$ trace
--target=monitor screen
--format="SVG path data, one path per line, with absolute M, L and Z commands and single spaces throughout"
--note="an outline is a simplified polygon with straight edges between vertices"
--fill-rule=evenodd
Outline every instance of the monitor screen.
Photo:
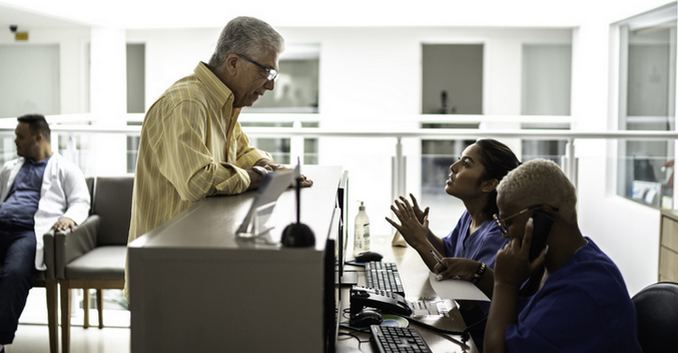
M 348 173 L 346 170 L 342 175 L 337 192 L 337 201 L 336 203 L 340 213 L 339 225 L 335 255 L 336 259 L 336 284 L 347 286 L 357 284 L 357 275 L 355 271 L 345 271 L 344 267 L 347 254 L 347 248 L 350 225 L 349 222 L 349 198 Z M 341 300 L 341 292 L 338 293 Z
M 343 276 L 343 268 L 346 254 L 348 239 L 348 228 L 349 230 L 348 219 L 348 171 L 344 171 L 341 178 L 337 192 L 337 202 L 340 212 L 340 216 L 338 233 L 337 256 L 337 260 L 339 277 Z
M 643 158 L 633 157 L 633 180 L 638 181 L 657 182 L 658 180 L 655 173 L 654 167 L 651 162 L 651 158 Z

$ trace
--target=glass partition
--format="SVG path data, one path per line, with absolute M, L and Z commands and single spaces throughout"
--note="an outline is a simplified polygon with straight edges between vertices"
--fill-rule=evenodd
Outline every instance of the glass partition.
M 675 130 L 676 31 L 676 3 L 669 5 L 624 21 L 620 24 L 619 121 L 619 130 L 658 130 L 671 131 Z M 674 141 L 618 141 L 617 194 L 653 207 L 671 207 L 673 196 L 673 168 L 676 148 Z

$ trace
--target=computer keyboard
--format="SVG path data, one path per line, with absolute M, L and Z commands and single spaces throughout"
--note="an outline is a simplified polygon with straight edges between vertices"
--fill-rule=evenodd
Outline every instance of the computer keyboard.
M 393 292 L 404 296 L 404 291 L 401 279 L 395 263 L 371 261 L 365 264 L 365 269 L 366 283 L 365 287 L 369 288 L 373 288 L 389 292 Z
M 379 353 L 432 353 L 429 347 L 417 331 L 409 328 L 387 326 L 371 325 L 370 328 L 372 340 Z
M 370 287 L 366 287 L 355 285 L 351 288 L 352 291 L 363 290 L 373 294 L 375 294 L 396 300 L 406 301 L 402 295 L 395 292 L 379 289 Z

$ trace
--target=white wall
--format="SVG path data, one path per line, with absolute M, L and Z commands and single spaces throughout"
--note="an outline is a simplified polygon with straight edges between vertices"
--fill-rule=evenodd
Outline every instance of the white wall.
M 554 44 L 542 45 L 531 44 L 523 46 L 522 81 L 522 87 L 521 106 L 522 114 L 529 115 L 570 115 L 571 77 L 571 46 Z
M 126 37 L 128 43 L 144 43 L 146 47 L 145 55 L 146 67 L 145 80 L 146 84 L 145 95 L 146 109 L 150 106 L 170 85 L 181 78 L 192 74 L 199 61 L 208 61 L 214 49 L 220 31 L 217 27 L 212 29 L 183 29 L 143 30 L 128 30 Z
M 421 43 L 484 43 L 483 108 L 486 114 L 521 114 L 522 46 L 526 44 L 572 43 L 572 115 L 578 119 L 574 129 L 603 130 L 609 128 L 609 26 L 611 22 L 590 21 L 577 28 L 573 36 L 569 30 L 424 28 L 280 28 L 288 44 L 320 43 L 320 112 L 324 119 L 320 126 L 338 128 L 395 127 L 412 128 L 418 124 L 402 117 L 419 114 L 421 107 Z M 599 172 L 609 161 L 604 157 L 609 148 L 604 141 L 578 141 L 580 212 L 581 228 L 618 263 L 626 279 L 631 293 L 656 280 L 658 235 L 658 212 L 618 197 L 607 186 L 612 175 Z M 356 214 L 357 200 L 365 200 L 374 234 L 391 234 L 391 229 L 383 220 L 390 204 L 390 158 L 394 152 L 395 140 L 324 139 L 320 143 L 321 164 L 342 164 L 350 170 L 352 214 Z M 147 106 L 172 82 L 191 72 L 198 60 L 208 60 L 220 29 L 197 29 L 177 31 L 128 31 L 128 40 L 146 43 L 147 67 Z M 419 194 L 419 161 L 414 159 L 420 152 L 419 140 L 404 140 L 404 152 L 408 157 L 408 191 Z M 508 122 L 489 127 L 515 127 L 515 123 Z M 459 215 L 450 214 L 450 227 Z M 508 141 L 518 151 L 516 141 Z
M 484 44 L 483 111 L 487 114 L 520 115 L 521 48 L 524 44 L 539 43 L 573 43 L 572 115 L 578 119 L 574 129 L 603 130 L 615 127 L 609 123 L 615 121 L 608 91 L 615 86 L 611 82 L 609 24 L 660 5 L 666 1 L 644 0 L 607 8 L 580 6 L 590 11 L 578 11 L 565 22 L 579 24 L 573 37 L 568 30 L 540 30 L 501 28 L 490 29 L 441 27 L 431 28 L 412 27 L 330 28 L 279 28 L 289 44 L 320 43 L 320 111 L 323 117 L 321 126 L 360 129 L 368 127 L 415 127 L 417 123 L 402 117 L 411 117 L 421 112 L 421 43 L 480 43 Z M 627 281 L 631 293 L 656 280 L 658 235 L 658 212 L 616 197 L 608 182 L 616 171 L 605 155 L 615 155 L 614 149 L 603 141 L 578 141 L 580 202 L 579 213 L 583 232 L 591 236 L 619 265 Z M 321 164 L 344 164 L 351 172 L 351 194 L 354 216 L 357 206 L 355 199 L 366 200 L 374 234 L 387 234 L 392 232 L 383 220 L 390 203 L 390 158 L 394 150 L 395 139 L 371 140 L 326 139 L 320 143 Z M 171 84 L 191 72 L 199 60 L 208 61 L 221 28 L 171 30 L 127 30 L 127 42 L 146 43 L 146 108 Z M 81 111 L 87 105 L 80 89 L 84 56 L 81 56 L 88 32 L 31 31 L 31 41 L 61 44 L 62 113 Z M 403 146 L 411 172 L 408 176 L 407 190 L 419 194 L 419 162 L 411 157 L 419 155 L 419 140 L 405 140 Z M 508 121 L 500 124 L 488 124 L 483 127 L 516 127 L 515 123 Z M 0 36 L 0 43 L 12 42 L 6 33 Z M 450 227 L 459 215 L 450 214 Z M 519 146 L 513 141 L 508 141 L 519 153 Z M 604 165 L 608 173 L 600 173 Z
M 60 113 L 59 56 L 59 47 L 55 44 L 35 44 L 33 45 L 0 45 L 0 84 L 0 116 L 18 116 L 29 113 L 56 114 Z
M 387 127 L 415 128 L 418 122 L 406 119 L 421 112 L 421 43 L 483 43 L 485 50 L 485 64 L 483 76 L 484 97 L 483 110 L 490 114 L 520 114 L 521 51 L 523 44 L 546 43 L 569 43 L 571 39 L 570 29 L 468 29 L 446 28 L 278 28 L 289 46 L 300 44 L 320 44 L 320 86 L 319 107 L 322 118 L 321 127 L 357 129 Z M 395 139 L 362 140 L 358 139 L 322 139 L 319 144 L 321 164 L 344 165 L 351 173 L 351 202 L 357 209 L 357 200 L 365 200 L 372 223 L 372 233 L 389 235 L 391 228 L 382 218 L 389 214 L 391 173 L 390 160 L 395 150 Z M 146 43 L 146 104 L 147 108 L 171 83 L 190 73 L 199 60 L 209 60 L 220 29 L 216 29 L 160 30 L 131 30 L 127 32 L 127 41 Z M 419 194 L 419 160 L 420 144 L 418 140 L 404 140 L 404 151 L 408 157 L 408 191 Z M 458 215 L 450 215 L 450 226 Z
M 61 114 L 86 112 L 88 107 L 87 98 L 83 89 L 86 84 L 85 45 L 89 40 L 90 30 L 82 27 L 74 29 L 41 29 L 29 30 L 29 42 L 15 42 L 13 35 L 8 31 L 0 31 L 0 44 L 5 45 L 30 46 L 36 44 L 55 44 L 59 46 L 59 69 L 58 78 L 60 95 L 58 104 Z

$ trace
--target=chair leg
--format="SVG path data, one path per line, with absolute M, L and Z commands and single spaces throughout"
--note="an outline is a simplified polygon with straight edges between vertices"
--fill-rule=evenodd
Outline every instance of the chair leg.
M 62 353 L 69 353 L 70 349 L 70 298 L 70 292 L 69 283 L 65 281 L 61 283 L 60 287 L 61 295 L 61 314 L 62 336 Z
M 50 353 L 58 353 L 58 315 L 57 282 L 54 280 L 47 280 L 46 283 L 46 297 L 47 301 L 48 321 L 49 341 L 50 349 Z
M 103 299 L 102 290 L 103 289 L 99 288 L 96 291 L 97 303 L 98 319 L 99 325 L 99 329 L 103 329 Z
M 83 305 L 84 317 L 83 328 L 85 329 L 89 328 L 89 300 L 90 302 L 89 293 L 89 289 L 87 288 L 83 288 Z

